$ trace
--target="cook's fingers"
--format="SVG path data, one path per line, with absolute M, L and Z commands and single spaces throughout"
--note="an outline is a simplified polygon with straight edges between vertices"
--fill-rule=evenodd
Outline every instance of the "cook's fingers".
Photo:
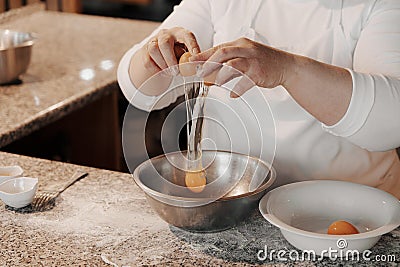
M 170 35 L 166 34 L 165 34 L 158 37 L 158 45 L 162 55 L 168 67 L 172 67 L 178 63 L 176 57 L 174 50 L 175 42 L 174 37 Z
M 202 65 L 201 64 L 197 64 L 198 67 L 196 75 L 200 77 L 207 78 L 205 77 L 212 76 L 216 76 L 218 72 L 223 66 L 223 64 L 207 61 Z
M 226 46 L 228 47 L 223 47 L 219 49 L 213 54 L 211 55 L 207 61 L 222 63 L 226 62 L 233 59 L 243 57 L 243 58 L 251 56 L 248 53 L 248 49 L 236 46 Z
M 215 53 L 215 51 L 221 47 L 219 46 L 215 46 L 217 47 L 213 47 L 195 55 L 192 55 L 192 58 L 191 56 L 190 61 L 204 61 L 208 60 L 211 55 Z
M 195 36 L 193 33 L 188 31 L 184 35 L 184 43 L 188 49 L 188 50 L 192 55 L 196 55 L 196 54 L 200 53 L 200 48 Z
M 158 65 L 151 57 L 148 52 L 144 54 L 142 58 L 143 65 L 145 68 L 146 69 L 152 73 L 155 73 L 160 71 L 161 69 Z
M 247 53 L 246 49 L 244 49 L 240 47 L 232 46 L 234 47 L 224 47 L 218 50 L 212 55 L 208 58 L 208 59 L 203 65 L 203 75 L 208 75 L 212 72 L 216 70 L 216 68 L 217 68 L 215 63 L 221 64 L 238 58 L 245 58 L 249 56 Z M 212 62 L 215 64 L 210 64 L 210 62 Z
M 179 27 L 177 27 L 172 29 L 172 33 L 175 39 L 175 42 L 183 44 L 186 48 L 187 49 L 186 51 L 193 55 L 196 54 L 200 53 L 200 48 L 196 38 L 194 34 L 190 31 L 186 29 Z
M 219 70 L 215 80 L 215 83 L 218 85 L 222 85 L 237 77 L 241 76 L 244 74 L 242 72 L 232 66 L 237 64 L 239 63 L 235 63 L 242 60 L 240 59 L 235 59 L 231 61 L 230 61 L 226 64 Z
M 237 98 L 241 96 L 247 91 L 251 89 L 251 88 L 255 86 L 255 83 L 247 76 L 243 76 L 235 85 L 230 94 L 230 97 L 235 98 Z
M 196 55 L 193 55 L 190 60 L 193 61 L 206 61 L 214 54 L 219 50 L 226 47 L 234 46 L 235 44 L 235 42 L 227 42 L 208 49 Z
M 159 48 L 158 41 L 157 39 L 153 39 L 153 40 L 149 42 L 147 47 L 148 53 L 151 58 L 157 65 L 160 69 L 165 69 L 168 67 L 161 52 Z

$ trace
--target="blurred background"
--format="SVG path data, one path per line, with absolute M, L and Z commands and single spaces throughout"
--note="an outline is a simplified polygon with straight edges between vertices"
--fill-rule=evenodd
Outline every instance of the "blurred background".
M 163 21 L 171 12 L 174 5 L 179 4 L 180 0 L 0 0 L 0 12 L 6 11 L 24 6 L 41 2 L 46 4 L 47 9 L 68 12 L 95 15 L 136 19 L 155 21 Z
M 89 125 L 88 122 L 99 116 L 98 112 L 101 110 L 106 113 L 114 113 L 114 107 L 110 107 L 108 100 L 101 100 L 86 107 L 73 112 L 67 116 L 36 131 L 2 148 L 3 151 L 19 154 L 71 163 L 127 172 L 128 168 L 126 160 L 132 169 L 147 159 L 164 153 L 161 144 L 161 128 L 168 133 L 169 138 L 176 139 L 179 135 L 179 144 L 182 150 L 186 148 L 186 131 L 179 128 L 186 119 L 185 110 L 181 108 L 180 115 L 173 124 L 163 126 L 164 121 L 171 110 L 184 100 L 182 96 L 175 104 L 162 110 L 149 113 L 142 111 L 131 106 L 119 90 L 116 90 L 118 121 L 118 125 L 111 136 L 102 136 L 98 132 L 105 132 L 110 125 L 99 121 L 97 125 Z M 76 13 L 90 15 L 162 22 L 172 11 L 174 6 L 179 4 L 182 0 L 0 0 L 0 13 L 40 2 L 45 4 L 47 10 Z M 124 122 L 129 134 L 125 141 L 125 146 L 133 152 L 124 157 L 119 139 Z M 90 151 L 96 150 L 103 154 L 109 153 L 99 144 L 99 140 L 103 140 L 111 146 L 118 146 L 112 154 L 118 155 L 99 155 Z M 90 128 L 98 129 L 96 140 L 91 137 L 94 133 L 90 132 Z M 129 105 L 129 119 L 124 120 Z M 80 128 L 80 134 L 76 134 L 76 128 Z M 87 135 L 82 133 L 83 130 L 88 131 Z
M 86 14 L 106 16 L 136 19 L 155 21 L 163 21 L 172 11 L 174 5 L 179 4 L 180 0 L 82 0 L 82 13 Z

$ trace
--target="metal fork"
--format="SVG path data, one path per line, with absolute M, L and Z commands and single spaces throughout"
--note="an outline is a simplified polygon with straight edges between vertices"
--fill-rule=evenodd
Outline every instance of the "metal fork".
M 50 204 L 54 204 L 55 199 L 64 191 L 75 183 L 88 175 L 88 173 L 79 171 L 77 171 L 70 179 L 67 183 L 57 190 L 51 191 L 44 191 L 36 195 L 31 205 L 32 209 L 36 211 L 42 211 L 46 209 Z

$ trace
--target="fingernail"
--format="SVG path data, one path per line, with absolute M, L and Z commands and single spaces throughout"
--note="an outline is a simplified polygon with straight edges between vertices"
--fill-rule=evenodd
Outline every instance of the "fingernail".
M 233 91 L 230 92 L 230 97 L 233 98 L 237 98 L 240 96 Z
M 173 76 L 177 76 L 179 74 L 179 70 L 177 65 L 170 67 L 171 69 L 171 73 Z
M 198 48 L 194 48 L 192 51 L 192 54 L 196 54 L 200 53 L 200 50 Z

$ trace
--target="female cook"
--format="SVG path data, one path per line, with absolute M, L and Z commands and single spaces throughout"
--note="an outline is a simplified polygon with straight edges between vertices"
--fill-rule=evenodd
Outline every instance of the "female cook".
M 227 74 L 218 74 L 216 82 L 222 84 L 236 78 L 232 93 L 214 88 L 210 89 L 210 96 L 219 99 L 245 118 L 247 113 L 255 112 L 261 117 L 271 111 L 275 121 L 276 149 L 274 163 L 278 176 L 278 184 L 302 180 L 323 179 L 345 180 L 364 184 L 383 189 L 400 198 L 400 161 L 395 149 L 400 146 L 400 3 L 396 0 L 280 0 L 184 0 L 162 24 L 158 29 L 142 42 L 129 50 L 121 60 L 118 71 L 118 80 L 123 92 L 132 105 L 144 110 L 160 109 L 175 101 L 180 92 L 163 94 L 168 85 L 139 88 L 148 78 L 164 69 L 171 67 L 171 75 L 178 75 L 176 46 L 183 44 L 192 55 L 190 61 L 216 62 L 231 66 L 245 74 L 260 88 L 269 105 L 262 104 L 250 79 Z M 259 155 L 261 151 L 270 151 L 269 143 L 258 139 L 255 130 L 251 129 L 243 136 L 235 131 L 236 124 L 225 105 L 215 105 L 207 112 L 219 117 L 227 131 L 233 133 L 229 138 L 229 148 L 224 134 L 211 125 L 204 124 L 204 131 L 211 136 L 219 149 L 231 149 L 237 152 Z M 211 64 L 204 64 L 202 72 L 204 76 L 215 70 Z M 260 122 L 263 135 L 266 140 L 271 127 Z M 241 97 L 251 105 L 253 111 L 248 111 L 242 103 Z M 246 150 L 244 138 L 250 139 L 250 150 Z M 268 158 L 268 152 L 264 152 L 262 158 Z

